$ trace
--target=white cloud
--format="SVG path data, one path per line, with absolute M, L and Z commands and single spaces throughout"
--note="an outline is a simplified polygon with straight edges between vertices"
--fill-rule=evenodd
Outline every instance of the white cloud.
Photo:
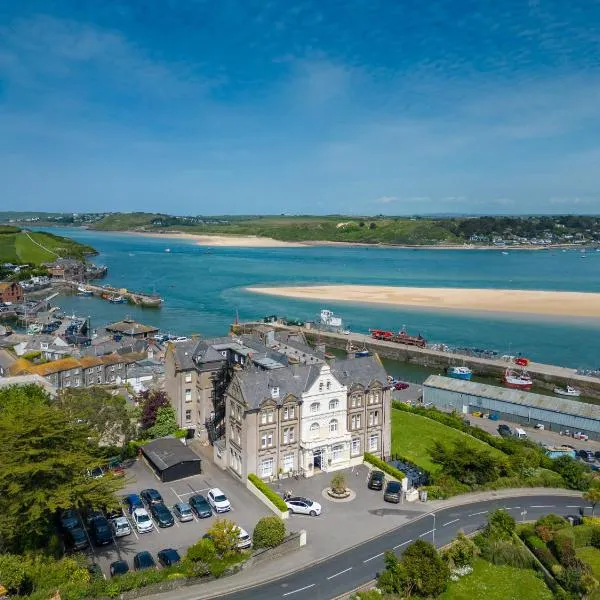
M 395 203 L 398 202 L 398 198 L 394 196 L 382 196 L 373 201 L 376 203 L 385 204 Z

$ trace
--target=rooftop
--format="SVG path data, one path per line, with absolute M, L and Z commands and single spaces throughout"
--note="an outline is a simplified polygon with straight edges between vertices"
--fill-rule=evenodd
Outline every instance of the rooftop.
M 110 332 L 120 333 L 124 335 L 138 335 L 155 333 L 159 332 L 159 328 L 142 324 L 128 319 L 126 319 L 121 321 L 111 324 L 105 326 L 105 329 Z
M 430 375 L 423 384 L 424 388 L 432 388 L 446 390 L 478 397 L 503 401 L 523 406 L 527 406 L 589 419 L 600 420 L 600 406 L 588 403 L 534 393 L 505 388 L 497 386 L 435 375 Z
M 146 445 L 141 447 L 143 454 L 160 470 L 164 470 L 183 462 L 200 461 L 200 458 L 189 448 L 183 444 L 180 440 L 173 438 L 159 438 Z
M 33 384 L 38 385 L 41 387 L 52 396 L 56 396 L 56 388 L 41 376 L 37 374 L 30 374 L 28 375 L 22 375 L 7 377 L 0 377 L 0 388 L 15 385 L 28 385 Z

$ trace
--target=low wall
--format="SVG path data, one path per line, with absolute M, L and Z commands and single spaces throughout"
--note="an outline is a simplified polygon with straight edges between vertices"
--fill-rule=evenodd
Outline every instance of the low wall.
M 253 484 L 250 480 L 246 479 L 246 486 L 249 491 L 255 496 L 276 515 L 283 519 L 288 519 L 290 514 L 286 511 L 284 512 L 280 510 Z
M 291 553 L 306 544 L 306 532 L 303 530 L 299 532 L 290 533 L 280 545 L 274 548 L 255 550 L 250 560 L 243 564 L 243 569 L 250 568 L 270 560 L 276 559 Z

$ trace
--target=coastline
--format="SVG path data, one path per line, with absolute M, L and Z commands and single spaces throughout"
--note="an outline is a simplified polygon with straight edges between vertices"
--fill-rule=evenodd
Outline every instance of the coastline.
M 531 314 L 551 316 L 600 318 L 600 293 L 493 289 L 433 288 L 421 288 L 382 286 L 343 285 L 323 285 L 300 287 L 250 287 L 244 288 L 249 292 L 296 299 L 330 301 L 372 304 L 382 304 L 391 306 L 466 311 L 523 314 Z

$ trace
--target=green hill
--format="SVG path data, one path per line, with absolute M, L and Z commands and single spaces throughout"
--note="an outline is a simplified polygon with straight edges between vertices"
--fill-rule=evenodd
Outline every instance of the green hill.
M 83 259 L 87 256 L 97 253 L 94 248 L 79 243 L 68 238 L 48 233 L 22 230 L 16 227 L 0 226 L 0 263 L 11 263 L 18 264 L 27 263 L 38 266 L 46 262 L 51 262 L 59 258 L 72 258 Z

